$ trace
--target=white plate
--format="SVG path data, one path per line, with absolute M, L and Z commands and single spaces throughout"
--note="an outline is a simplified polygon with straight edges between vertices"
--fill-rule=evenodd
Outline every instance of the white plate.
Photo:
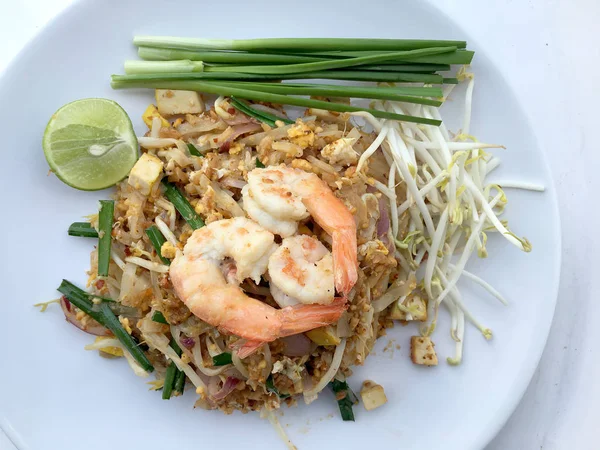
M 286 3 L 233 1 L 203 3 L 187 0 L 171 3 L 154 0 L 119 2 L 94 1 L 81 2 L 55 20 L 22 52 L 0 82 L 0 121 L 4 130 L 3 218 L 1 222 L 3 283 L 1 340 L 4 360 L 0 374 L 0 425 L 19 449 L 142 448 L 149 450 L 176 447 L 180 450 L 229 446 L 240 448 L 284 448 L 270 425 L 255 414 L 229 416 L 192 409 L 193 395 L 164 402 L 120 360 L 106 360 L 82 349 L 92 338 L 65 323 L 57 306 L 41 315 L 32 305 L 58 296 L 54 290 L 64 277 L 83 284 L 91 241 L 66 236 L 67 225 L 96 210 L 96 199 L 106 198 L 110 192 L 88 193 L 71 189 L 48 174 L 40 143 L 44 128 L 51 114 L 63 104 L 79 98 L 99 96 L 117 100 L 131 115 L 138 132 L 143 130 L 140 115 L 152 98 L 150 92 L 111 91 L 109 74 L 121 72 L 123 60 L 136 56 L 130 41 L 134 34 L 196 35 L 205 37 L 354 36 L 468 39 L 468 30 L 462 30 L 428 6 L 403 2 L 345 0 Z M 376 351 L 349 381 L 356 391 L 366 377 L 385 385 L 389 404 L 368 414 L 361 406 L 355 408 L 356 423 L 341 422 L 333 396 L 326 392 L 315 405 L 284 410 L 281 419 L 294 443 L 302 450 L 334 445 L 341 448 L 472 449 L 482 448 L 501 427 L 521 397 L 542 352 L 554 310 L 560 266 L 560 232 L 554 189 L 545 162 L 518 102 L 496 70 L 473 41 L 468 46 L 478 51 L 473 67 L 477 76 L 472 132 L 487 141 L 504 143 L 503 163 L 494 178 L 532 181 L 547 186 L 545 194 L 510 191 L 507 216 L 518 235 L 526 235 L 534 245 L 533 253 L 523 254 L 496 235 L 489 240 L 489 259 L 473 261 L 470 269 L 495 284 L 512 303 L 504 309 L 482 290 L 465 282 L 461 287 L 473 312 L 494 331 L 494 339 L 487 343 L 474 328 L 468 326 L 463 365 L 453 368 L 444 362 L 453 347 L 447 335 L 448 323 L 443 321 L 434 337 L 442 364 L 434 369 L 413 366 L 408 359 L 408 338 L 414 329 L 407 327 L 391 331 L 390 335 L 402 349 L 383 353 L 388 338 L 382 338 Z

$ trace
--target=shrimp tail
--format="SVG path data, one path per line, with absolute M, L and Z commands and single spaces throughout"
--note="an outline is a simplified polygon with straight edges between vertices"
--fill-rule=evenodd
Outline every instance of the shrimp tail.
M 352 288 L 356 283 L 358 277 L 357 268 L 357 260 L 356 233 L 354 229 L 342 229 L 333 232 L 332 241 L 332 250 L 334 266 L 334 277 L 336 290 L 345 297 Z
M 278 310 L 277 312 L 281 321 L 281 327 L 274 339 L 287 336 L 298 334 L 323 326 L 335 323 L 346 309 L 346 298 L 336 298 L 331 304 L 327 305 L 309 304 L 311 305 L 300 304 Z M 249 356 L 259 349 L 265 342 L 258 340 L 242 339 L 233 344 L 232 348 L 241 360 Z
M 262 346 L 266 343 L 266 342 L 250 340 L 242 339 L 231 345 L 232 349 L 236 351 L 237 356 L 241 359 L 243 359 L 249 356 L 258 350 Z
M 324 305 L 312 304 L 308 305 L 302 304 L 284 308 L 279 311 L 282 324 L 279 333 L 279 337 L 283 337 L 301 333 L 323 326 L 335 323 L 346 309 L 346 303 L 345 298 L 336 298 L 330 305 Z

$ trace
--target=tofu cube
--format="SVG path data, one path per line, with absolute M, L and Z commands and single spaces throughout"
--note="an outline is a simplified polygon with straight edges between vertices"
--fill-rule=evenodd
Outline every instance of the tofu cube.
M 196 114 L 204 112 L 204 104 L 199 94 L 194 91 L 188 91 L 164 89 L 155 89 L 155 95 L 159 114 L 167 116 L 182 114 Z
M 382 386 L 367 379 L 363 384 L 360 393 L 363 405 L 365 409 L 369 411 L 377 408 L 388 402 L 385 394 L 384 390 Z
M 144 195 L 149 195 L 156 183 L 160 180 L 163 167 L 163 162 L 155 156 L 145 153 L 138 159 L 138 160 L 130 172 L 128 181 L 129 185 L 139 191 Z
M 410 316 L 402 309 L 401 309 L 399 304 L 400 300 L 396 301 L 392 307 L 390 317 L 393 320 L 416 321 L 427 321 L 427 302 L 419 295 L 410 294 L 401 304 L 401 305 L 411 311 Z
M 411 359 L 414 364 L 430 366 L 434 366 L 438 364 L 438 361 L 436 353 L 434 349 L 434 345 L 429 337 L 415 336 L 411 336 Z

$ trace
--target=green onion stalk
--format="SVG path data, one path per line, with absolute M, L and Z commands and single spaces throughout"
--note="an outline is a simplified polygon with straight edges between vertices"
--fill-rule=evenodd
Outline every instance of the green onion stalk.
M 387 39 L 343 38 L 275 38 L 239 40 L 191 38 L 164 36 L 135 36 L 133 40 L 134 45 L 151 47 L 190 50 L 217 50 L 240 51 L 291 51 L 296 52 L 329 51 L 402 51 L 447 46 L 451 46 L 461 49 L 466 47 L 466 41 L 450 40 Z
M 320 109 L 339 112 L 352 112 L 365 111 L 376 117 L 387 119 L 432 125 L 437 126 L 441 124 L 440 120 L 407 115 L 366 108 L 362 108 L 346 104 L 290 96 L 284 95 L 216 85 L 199 81 L 170 81 L 159 82 L 113 82 L 113 88 L 142 87 L 147 87 L 167 89 L 193 90 L 218 95 L 233 96 L 249 100 L 264 101 L 278 104 L 289 105 Z
M 99 229 L 98 234 L 99 238 L 98 245 L 98 276 L 104 277 L 108 276 L 110 261 L 112 234 L 112 228 L 114 217 L 114 201 L 104 200 L 100 200 L 99 223 Z

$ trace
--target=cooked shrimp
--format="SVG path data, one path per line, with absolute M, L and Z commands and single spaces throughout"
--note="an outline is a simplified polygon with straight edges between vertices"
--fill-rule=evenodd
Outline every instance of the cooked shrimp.
M 337 321 L 345 309 L 344 301 L 333 303 L 329 305 L 302 305 L 276 309 L 258 300 L 247 296 L 238 285 L 244 278 L 252 278 L 257 284 L 266 270 L 269 257 L 276 248 L 273 234 L 247 218 L 233 218 L 214 222 L 194 232 L 187 242 L 182 253 L 177 254 L 170 267 L 170 276 L 176 293 L 195 316 L 216 327 L 246 339 L 245 344 L 240 346 L 239 357 L 245 357 L 265 342 L 269 342 L 278 338 L 308 331 Z
M 297 232 L 298 226 L 298 222 L 294 221 L 282 220 L 274 217 L 260 207 L 253 198 L 253 194 L 249 190 L 249 185 L 247 184 L 242 188 L 243 202 L 244 209 L 249 216 L 262 226 L 273 233 L 284 237 L 293 235 Z
M 336 197 L 326 183 L 315 174 L 281 165 L 274 167 L 253 169 L 248 175 L 248 184 L 243 193 L 244 207 L 249 216 L 268 230 L 287 238 L 297 232 L 297 223 L 310 215 L 332 238 L 332 247 L 335 287 L 340 294 L 347 295 L 357 281 L 357 251 L 356 228 L 353 216 L 341 200 Z
M 274 241 L 273 234 L 258 225 L 253 221 L 246 218 L 237 217 L 235 218 L 216 221 L 207 226 L 195 231 L 188 240 L 184 249 L 184 255 L 191 261 L 198 259 L 208 261 L 216 267 L 222 266 L 228 281 L 232 283 L 240 283 L 247 278 L 251 278 L 256 284 L 260 283 L 262 274 L 265 273 L 270 255 L 276 250 L 277 246 Z M 226 259 L 233 260 L 234 264 L 230 264 Z
M 331 254 L 320 241 L 310 236 L 300 235 L 283 239 L 281 246 L 269 257 L 268 270 L 270 279 L 271 293 L 280 306 L 286 306 L 290 304 L 290 299 L 295 299 L 301 303 L 308 304 L 330 304 L 334 299 L 334 287 L 333 262 Z

